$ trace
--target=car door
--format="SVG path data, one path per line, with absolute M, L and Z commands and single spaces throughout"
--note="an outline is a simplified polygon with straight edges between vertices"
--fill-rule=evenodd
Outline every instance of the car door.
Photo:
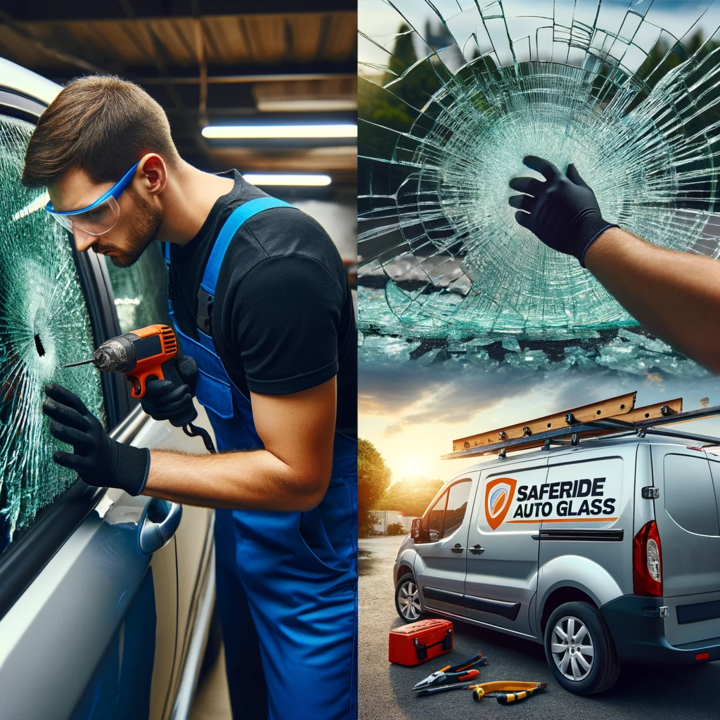
M 518 511 L 531 488 L 538 488 L 545 483 L 547 475 L 547 458 L 515 464 L 509 468 L 495 466 L 481 471 L 477 495 L 468 535 L 467 575 L 464 590 L 467 616 L 486 624 L 525 635 L 531 635 L 529 609 L 537 588 L 538 556 L 538 541 L 532 537 L 538 535 L 542 516 L 534 517 L 529 513 L 521 515 Z M 531 492 L 534 497 L 537 489 Z
M 181 447 L 181 437 L 166 423 L 155 423 L 129 403 L 126 379 L 116 375 L 102 375 L 92 366 L 60 370 L 61 365 L 88 357 L 99 342 L 119 333 L 118 319 L 110 302 L 102 267 L 96 255 L 77 255 L 68 236 L 42 211 L 46 195 L 23 188 L 19 181 L 25 147 L 35 120 L 53 94 L 46 81 L 6 61 L 0 61 L 0 184 L 0 462 L 0 691 L 3 718 L 153 718 L 166 716 L 176 646 L 177 600 L 176 545 L 173 535 L 182 517 L 182 508 L 172 503 L 84 485 L 72 472 L 52 463 L 52 452 L 68 448 L 51 437 L 41 410 L 44 383 L 58 381 L 77 393 L 117 440 L 150 447 Z
M 471 498 L 472 477 L 468 476 L 451 482 L 431 505 L 423 517 L 423 524 L 429 534 L 429 542 L 417 543 L 416 550 L 418 556 L 415 569 L 418 585 L 428 608 L 460 615 L 465 615 L 463 595 L 466 570 L 467 511 L 468 503 Z

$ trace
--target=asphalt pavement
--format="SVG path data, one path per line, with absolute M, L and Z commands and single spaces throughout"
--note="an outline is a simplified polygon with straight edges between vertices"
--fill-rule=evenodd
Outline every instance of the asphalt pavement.
M 360 539 L 359 628 L 359 720 L 445 720 L 483 716 L 494 720 L 505 716 L 525 720 L 676 720 L 683 718 L 698 720 L 719 720 L 720 714 L 717 691 L 720 686 L 720 662 L 689 667 L 624 665 L 619 680 L 611 690 L 599 695 L 579 697 L 564 690 L 555 680 L 547 664 L 541 645 L 458 621 L 454 623 L 454 650 L 411 669 L 388 663 L 388 632 L 403 624 L 395 610 L 392 568 L 402 536 Z M 487 657 L 490 664 L 480 670 L 479 682 L 499 680 L 537 681 L 548 683 L 548 690 L 517 705 L 501 707 L 493 697 L 476 704 L 468 690 L 458 690 L 416 699 L 411 690 L 414 684 L 441 667 L 463 660 L 479 652 Z

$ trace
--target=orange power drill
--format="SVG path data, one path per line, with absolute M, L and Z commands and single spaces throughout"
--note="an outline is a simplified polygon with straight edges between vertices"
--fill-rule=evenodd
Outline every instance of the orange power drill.
M 132 383 L 131 396 L 138 399 L 145 396 L 146 388 L 146 381 L 153 378 L 171 380 L 176 387 L 184 383 L 176 367 L 176 358 L 178 351 L 178 342 L 173 329 L 166 325 L 158 324 L 145 327 L 107 340 L 98 347 L 91 359 L 62 366 L 66 368 L 92 363 L 102 372 L 123 372 Z M 173 425 L 182 426 L 185 433 L 190 436 L 201 436 L 209 452 L 216 452 L 211 439 L 207 431 L 192 424 L 197 417 L 197 411 L 191 403 L 184 415 L 173 419 Z

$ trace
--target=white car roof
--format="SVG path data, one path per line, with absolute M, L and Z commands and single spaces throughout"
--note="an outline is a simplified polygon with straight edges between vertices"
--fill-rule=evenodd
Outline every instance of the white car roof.
M 0 89 L 8 89 L 34 99 L 46 105 L 50 104 L 61 90 L 61 86 L 36 73 L 6 59 L 0 57 Z

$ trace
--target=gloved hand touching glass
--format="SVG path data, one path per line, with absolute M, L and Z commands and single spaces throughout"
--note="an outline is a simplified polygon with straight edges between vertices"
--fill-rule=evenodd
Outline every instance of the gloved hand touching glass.
M 174 363 L 178 374 L 173 377 L 174 373 L 168 373 L 168 378 L 161 380 L 155 379 L 146 381 L 146 391 L 144 397 L 140 400 L 143 410 L 155 420 L 168 420 L 174 427 L 181 427 L 192 422 L 198 417 L 193 402 L 196 386 L 198 369 L 195 361 L 191 356 L 179 355 Z
M 603 219 L 594 193 L 581 177 L 573 164 L 569 164 L 566 175 L 550 162 L 535 156 L 526 156 L 523 161 L 526 166 L 542 174 L 546 181 L 528 177 L 513 178 L 509 184 L 512 189 L 526 194 L 509 197 L 509 205 L 520 210 L 514 214 L 518 223 L 532 232 L 546 245 L 560 252 L 572 255 L 585 267 L 584 256 L 590 246 L 606 229 L 618 226 Z
M 43 404 L 43 411 L 50 419 L 50 433 L 57 439 L 73 446 L 73 452 L 56 451 L 52 459 L 58 464 L 76 471 L 83 481 L 93 486 L 121 488 L 132 495 L 139 495 L 144 489 L 150 465 L 150 451 L 146 448 L 138 448 L 120 443 L 110 438 L 100 422 L 88 409 L 78 396 L 57 383 L 52 383 L 45 386 L 46 399 Z

